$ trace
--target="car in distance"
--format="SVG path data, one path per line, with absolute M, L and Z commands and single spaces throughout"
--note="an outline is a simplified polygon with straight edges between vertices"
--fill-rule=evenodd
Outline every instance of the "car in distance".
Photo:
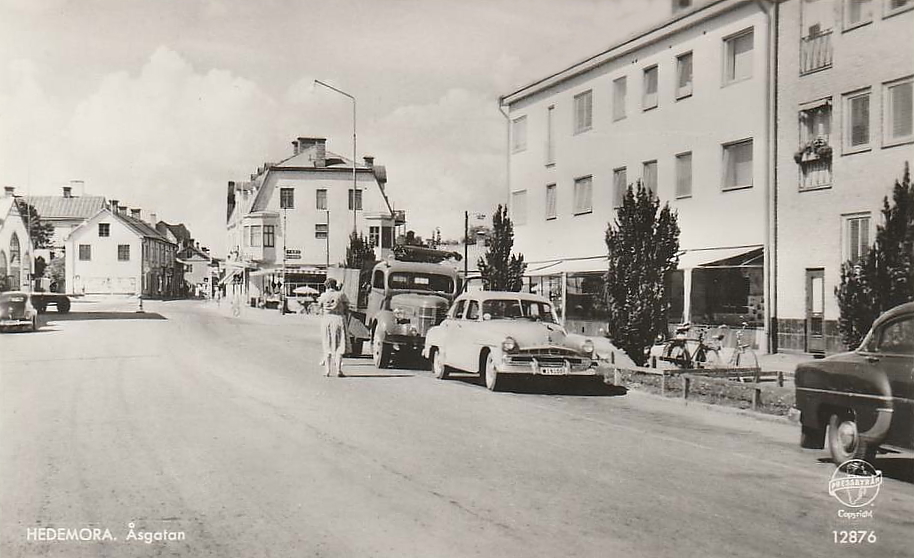
M 914 301 L 892 308 L 877 319 L 859 347 L 853 351 L 798 365 L 795 376 L 796 390 L 796 404 L 801 414 L 801 447 L 820 449 L 827 446 L 834 462 L 838 465 L 850 459 L 873 459 L 879 446 L 904 450 L 914 450 Z
M 443 322 L 428 331 L 423 356 L 431 360 L 435 376 L 440 379 L 447 378 L 450 368 L 478 374 L 483 378 L 488 389 L 494 391 L 501 389 L 507 378 L 521 376 L 597 376 L 602 374 L 597 368 L 592 340 L 577 336 L 569 336 L 556 318 L 552 305 L 544 298 L 530 294 L 514 292 L 480 291 L 461 295 L 456 299 Z
M 6 331 L 12 329 L 23 329 L 35 332 L 38 328 L 38 313 L 31 301 L 31 297 L 29 293 L 17 291 L 0 292 L 0 331 Z

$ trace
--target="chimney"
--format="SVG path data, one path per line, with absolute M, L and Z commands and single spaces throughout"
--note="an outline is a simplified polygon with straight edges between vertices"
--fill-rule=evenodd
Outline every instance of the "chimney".
M 200 244 L 197 240 L 197 242 L 195 242 L 195 248 L 198 250 L 200 250 Z
M 85 195 L 85 186 L 84 181 L 80 180 L 70 180 L 70 184 L 71 192 L 77 196 L 81 196 Z
M 293 156 L 297 155 L 301 152 L 300 151 L 298 140 L 295 140 L 291 142 L 293 147 Z
M 326 138 L 306 137 L 297 137 L 299 154 L 307 149 L 314 149 L 311 158 L 315 167 L 326 167 Z
M 71 198 L 72 196 L 72 187 L 70 186 L 64 186 L 62 187 L 63 193 L 63 197 L 66 198 Z
M 139 208 L 135 208 L 131 209 L 131 217 L 135 218 L 136 219 L 141 219 L 141 209 Z
M 127 206 L 123 205 L 119 205 L 118 208 L 118 213 L 126 215 L 127 213 Z
M 15 194 L 15 187 L 11 186 L 5 186 L 4 189 L 4 196 L 14 196 Z
M 118 207 L 119 200 L 115 199 L 113 199 L 109 201 L 109 206 L 110 210 L 114 213 L 118 213 Z
M 150 218 L 150 224 L 154 226 L 157 224 L 157 214 L 155 213 L 151 213 L 149 214 Z
M 373 168 L 374 164 L 374 157 L 372 156 L 365 156 L 363 157 L 365 165 L 365 166 L 369 168 L 369 169 Z

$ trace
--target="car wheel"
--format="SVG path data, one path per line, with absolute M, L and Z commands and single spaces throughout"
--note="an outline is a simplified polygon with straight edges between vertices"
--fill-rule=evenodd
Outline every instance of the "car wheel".
M 434 376 L 438 379 L 447 379 L 449 374 L 448 367 L 444 364 L 444 360 L 440 349 L 434 347 L 432 358 Z
M 374 365 L 380 369 L 385 369 L 390 366 L 391 358 L 391 349 L 389 345 L 384 342 L 382 334 L 375 332 L 372 341 L 372 349 Z
M 58 313 L 66 314 L 70 311 L 71 307 L 71 301 L 67 298 L 63 298 L 57 302 L 56 308 Z
M 835 464 L 839 465 L 851 459 L 862 459 L 871 461 L 875 455 L 875 448 L 870 448 L 869 444 L 861 438 L 855 418 L 849 414 L 834 414 L 830 417 L 827 435 L 827 445 L 832 458 Z
M 495 366 L 495 362 L 490 352 L 486 356 L 484 368 L 484 378 L 487 389 L 491 391 L 498 391 L 501 389 L 504 382 L 503 378 L 500 378 Z

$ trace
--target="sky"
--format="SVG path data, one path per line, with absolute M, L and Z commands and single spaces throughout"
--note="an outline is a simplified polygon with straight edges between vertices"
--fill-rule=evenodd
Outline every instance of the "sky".
M 490 215 L 496 204 L 506 201 L 506 127 L 497 98 L 596 53 L 667 16 L 670 0 L 56 0 L 0 0 L 0 186 L 15 186 L 17 194 L 58 194 L 70 180 L 84 180 L 86 192 L 156 213 L 160 220 L 186 224 L 200 243 L 224 255 L 226 186 L 229 180 L 246 180 L 262 164 L 291 156 L 291 141 L 298 136 L 326 137 L 330 152 L 352 156 L 352 103 L 346 98 L 312 84 L 317 78 L 349 93 L 357 99 L 358 156 L 371 155 L 389 171 L 388 192 L 395 207 L 407 210 L 408 228 L 425 237 L 439 226 L 445 239 L 461 237 L 464 210 Z

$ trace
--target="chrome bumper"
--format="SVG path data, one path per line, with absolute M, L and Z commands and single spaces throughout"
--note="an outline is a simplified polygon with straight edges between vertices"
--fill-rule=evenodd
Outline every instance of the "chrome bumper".
M 525 357 L 523 361 L 515 360 L 517 355 L 505 355 L 501 362 L 496 364 L 497 373 L 514 374 L 523 374 L 549 376 L 597 376 L 602 374 L 597 368 L 596 361 L 586 358 L 576 358 L 582 362 L 572 362 L 568 359 L 561 359 L 561 362 L 557 362 L 554 356 L 547 360 L 534 357 Z

